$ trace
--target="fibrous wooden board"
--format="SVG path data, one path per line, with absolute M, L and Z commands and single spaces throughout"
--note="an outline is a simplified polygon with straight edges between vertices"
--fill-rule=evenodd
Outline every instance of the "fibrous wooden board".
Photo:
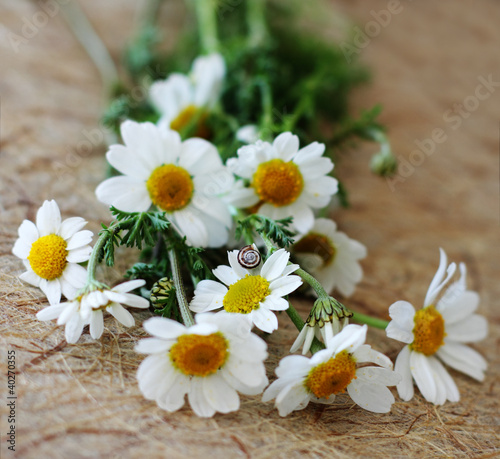
M 407 300 L 420 307 L 438 263 L 438 247 L 444 248 L 452 260 L 467 263 L 470 287 L 481 295 L 480 313 L 486 316 L 490 325 L 489 338 L 473 346 L 490 362 L 485 381 L 481 384 L 451 370 L 461 394 L 460 402 L 437 407 L 425 402 L 418 393 L 411 402 L 396 401 L 389 415 L 367 413 L 343 396 L 331 407 L 312 405 L 285 418 L 258 397 L 243 397 L 239 412 L 207 419 L 196 418 L 188 406 L 170 415 L 140 395 L 134 376 L 141 359 L 132 349 L 145 332 L 139 326 L 151 313 L 134 313 L 137 326 L 127 330 L 107 318 L 103 338 L 95 343 L 86 333 L 78 345 L 66 345 L 63 331 L 52 323 L 38 322 L 34 314 L 47 304 L 42 293 L 18 280 L 23 264 L 10 253 L 21 221 L 32 219 L 44 199 L 56 199 L 65 217 L 78 215 L 87 219 L 94 233 L 111 218 L 106 208 L 95 199 L 94 189 L 104 176 L 106 142 L 99 121 L 103 106 L 103 91 L 97 71 L 58 13 L 44 19 L 41 2 L 2 0 L 0 22 L 0 179 L 0 372 L 1 457 L 42 458 L 153 457 L 330 457 L 499 457 L 499 325 L 500 269 L 499 228 L 500 5 L 494 0 L 424 2 L 340 0 L 330 6 L 356 22 L 359 46 L 353 52 L 374 71 L 372 84 L 357 91 L 352 98 L 352 114 L 381 101 L 384 107 L 381 121 L 388 127 L 393 149 L 403 165 L 397 182 L 374 177 L 367 167 L 374 145 L 358 145 L 345 152 L 336 166 L 350 193 L 352 208 L 331 213 L 341 229 L 368 247 L 368 257 L 363 262 L 364 278 L 353 296 L 344 302 L 361 312 L 387 318 L 388 307 L 397 300 Z M 81 4 L 117 62 L 130 37 L 142 2 L 89 0 Z M 7 350 L 16 350 L 16 453 L 7 450 Z M 269 338 L 268 377 L 294 341 L 295 331 L 286 317 L 280 317 L 280 329 Z M 165 2 L 159 19 L 172 46 L 182 10 L 175 2 Z M 369 331 L 369 343 L 394 359 L 401 347 L 397 342 L 385 340 L 383 332 Z M 117 268 L 100 271 L 108 280 L 117 281 L 137 254 L 125 251 Z M 305 317 L 311 302 L 297 300 L 296 306 Z M 19 44 L 12 34 L 24 38 Z

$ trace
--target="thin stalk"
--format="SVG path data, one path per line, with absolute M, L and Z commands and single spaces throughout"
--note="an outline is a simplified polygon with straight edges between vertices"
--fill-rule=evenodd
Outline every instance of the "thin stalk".
M 261 93 L 263 113 L 260 129 L 259 136 L 262 140 L 268 140 L 271 136 L 271 129 L 273 125 L 273 117 L 272 108 L 273 110 L 272 94 L 270 86 L 268 81 L 262 78 L 259 82 Z
M 76 1 L 59 4 L 68 24 L 73 33 L 94 63 L 100 74 L 106 94 L 109 94 L 112 87 L 118 80 L 118 73 L 114 63 L 107 49 L 87 18 L 85 14 Z
M 190 311 L 189 308 L 180 272 L 177 255 L 174 249 L 169 249 L 168 252 L 169 259 L 171 266 L 176 295 L 179 305 L 179 307 L 184 325 L 188 327 L 194 325 L 194 320 Z
M 249 0 L 246 3 L 247 15 L 246 15 L 249 33 L 248 42 L 250 48 L 262 45 L 266 40 L 268 34 L 267 31 L 265 15 L 265 6 L 266 0 Z
M 218 51 L 219 45 L 217 31 L 217 18 L 216 16 L 217 0 L 194 0 L 195 10 L 198 22 L 202 51 L 205 53 L 213 53 Z
M 87 285 L 91 285 L 100 284 L 96 279 L 95 275 L 98 264 L 99 255 L 105 244 L 110 237 L 114 234 L 120 230 L 120 222 L 115 221 L 110 224 L 107 230 L 101 233 L 92 250 L 87 266 Z
M 385 330 L 389 323 L 389 321 L 372 317 L 367 315 L 352 311 L 353 315 L 351 319 L 352 320 L 359 323 L 366 324 L 372 327 L 380 329 Z

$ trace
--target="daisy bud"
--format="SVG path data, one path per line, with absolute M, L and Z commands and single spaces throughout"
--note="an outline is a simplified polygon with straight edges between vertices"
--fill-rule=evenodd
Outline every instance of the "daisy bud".
M 372 157 L 371 162 L 371 168 L 372 172 L 383 177 L 389 177 L 395 174 L 397 170 L 398 165 L 397 160 L 394 156 L 391 151 L 383 148 L 383 149 Z
M 316 300 L 303 328 L 291 348 L 291 352 L 295 352 L 303 343 L 303 356 L 307 353 L 315 336 L 319 339 L 322 339 L 325 343 L 335 335 L 339 333 L 348 323 L 349 319 L 353 314 L 333 297 L 329 297 Z

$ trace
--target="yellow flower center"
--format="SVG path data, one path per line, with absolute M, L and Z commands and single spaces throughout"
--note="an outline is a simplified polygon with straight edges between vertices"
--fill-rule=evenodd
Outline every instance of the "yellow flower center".
M 253 186 L 260 199 L 275 206 L 285 206 L 291 204 L 300 196 L 304 184 L 302 175 L 297 165 L 292 162 L 285 162 L 280 159 L 274 159 L 259 165 L 253 177 Z
M 336 394 L 344 392 L 353 379 L 356 379 L 356 363 L 353 357 L 346 351 L 342 351 L 334 357 L 330 358 L 327 362 L 320 364 L 311 370 L 305 382 L 305 387 L 318 398 L 327 398 L 332 394 Z
M 184 168 L 171 164 L 163 165 L 155 169 L 147 181 L 146 184 L 150 197 L 153 203 L 164 211 L 174 211 L 182 209 L 190 202 L 193 192 L 194 186 L 190 174 Z
M 205 139 L 209 138 L 211 134 L 206 122 L 208 114 L 194 105 L 189 105 L 183 109 L 175 119 L 171 122 L 170 127 L 173 130 L 180 132 L 187 128 L 192 123 L 196 123 L 196 126 L 193 126 L 194 132 L 190 133 L 192 137 L 200 137 Z
M 220 332 L 209 335 L 184 335 L 180 336 L 170 350 L 170 357 L 175 367 L 187 376 L 199 376 L 203 377 L 208 376 L 216 372 L 225 362 L 228 356 L 228 342 Z
M 417 311 L 414 318 L 414 327 L 413 331 L 414 337 L 414 341 L 410 346 L 412 350 L 422 353 L 428 356 L 432 355 L 444 344 L 445 330 L 445 325 L 444 320 L 440 313 L 436 310 L 434 306 L 430 304 L 430 306 Z
M 269 283 L 266 279 L 260 276 L 255 276 L 247 275 L 230 286 L 223 300 L 223 305 L 226 312 L 239 313 L 247 314 L 254 310 L 259 308 L 259 304 L 270 294 Z
M 52 280 L 61 276 L 66 266 L 67 262 L 66 258 L 68 253 L 66 249 L 67 245 L 66 241 L 60 236 L 53 234 L 38 238 L 32 245 L 28 258 L 31 267 L 36 274 L 42 278 L 48 280 Z
M 326 236 L 314 233 L 309 233 L 292 246 L 295 252 L 300 253 L 310 253 L 318 255 L 323 260 L 323 264 L 326 265 L 334 261 L 337 251 L 336 247 L 333 244 Z

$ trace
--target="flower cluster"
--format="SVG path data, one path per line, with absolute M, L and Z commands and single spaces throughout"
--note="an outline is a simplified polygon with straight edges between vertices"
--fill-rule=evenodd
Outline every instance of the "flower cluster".
M 323 218 L 340 186 L 333 174 L 334 164 L 323 143 L 313 142 L 301 148 L 299 137 L 286 129 L 269 134 L 261 125 L 243 125 L 231 130 L 230 155 L 221 153 L 217 120 L 226 76 L 226 63 L 221 55 L 214 53 L 196 58 L 189 75 L 175 73 L 150 85 L 149 100 L 157 111 L 156 119 L 126 120 L 120 125 L 121 144 L 111 145 L 105 157 L 116 173 L 102 182 L 95 190 L 98 200 L 109 206 L 115 220 L 103 227 L 93 248 L 89 245 L 93 236 L 82 217 L 62 219 L 56 201 L 45 201 L 37 213 L 36 222 L 23 221 L 13 252 L 27 268 L 20 278 L 44 291 L 50 305 L 37 313 L 37 319 L 64 325 L 67 343 L 77 343 L 87 326 L 93 340 L 103 336 L 105 311 L 127 328 L 135 324 L 134 316 L 124 306 L 146 310 L 152 304 L 158 317 L 148 318 L 142 326 L 152 336 L 138 341 L 135 351 L 147 355 L 138 368 L 137 377 L 142 395 L 170 413 L 184 407 L 186 396 L 193 411 L 202 418 L 239 409 L 240 395 L 262 395 L 263 402 L 274 400 L 280 416 L 306 408 L 309 402 L 331 404 L 345 392 L 357 406 L 375 413 L 388 413 L 396 399 L 389 388 L 395 385 L 402 401 L 413 398 L 413 379 L 426 400 L 438 405 L 459 400 L 458 388 L 441 362 L 482 382 L 487 363 L 479 353 L 463 344 L 482 340 L 487 334 L 486 320 L 475 313 L 479 303 L 479 294 L 467 289 L 465 264 L 460 264 L 461 279 L 448 285 L 457 268 L 442 251 L 440 264 L 420 311 L 404 300 L 389 307 L 391 323 L 356 313 L 331 296 L 335 292 L 349 298 L 364 275 L 360 262 L 367 254 L 366 246 L 342 233 L 331 219 Z M 276 369 L 277 378 L 268 386 L 265 362 L 268 356 L 265 338 L 279 328 L 278 316 L 284 311 L 299 330 L 291 347 L 292 354 L 302 348 L 302 355 L 284 356 Z M 96 279 L 96 266 L 103 260 L 112 266 L 118 245 L 134 246 L 142 250 L 142 262 L 135 265 L 126 274 L 132 280 L 110 287 Z M 368 325 L 386 329 L 387 337 L 406 343 L 393 365 L 390 359 L 366 343 Z M 288 296 L 300 289 L 317 297 L 305 323 L 290 303 Z M 394 165 L 387 145 L 383 151 L 383 174 L 388 174 Z M 245 247 L 227 251 L 229 265 L 218 265 L 222 258 L 216 248 L 240 247 L 244 238 Z M 225 123 L 239 124 L 226 113 Z M 366 325 L 348 324 L 350 319 Z M 192 282 L 186 289 L 185 277 Z

